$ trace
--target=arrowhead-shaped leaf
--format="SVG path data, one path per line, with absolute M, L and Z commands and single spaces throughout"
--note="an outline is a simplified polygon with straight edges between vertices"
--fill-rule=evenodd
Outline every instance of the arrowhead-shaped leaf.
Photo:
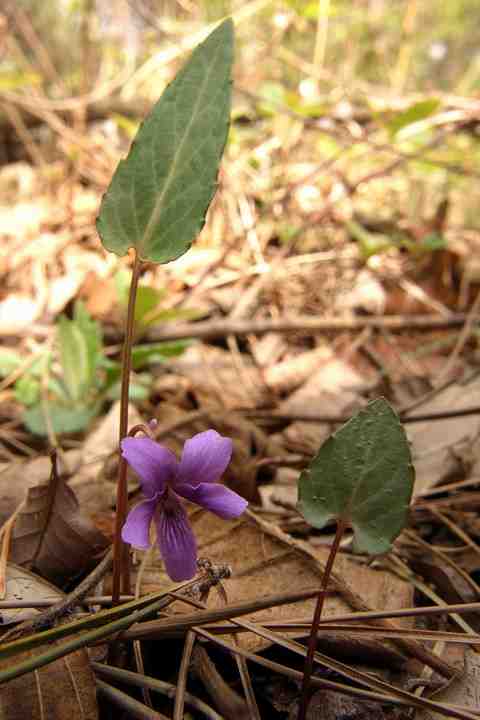
M 385 399 L 381 398 L 370 403 L 329 438 L 322 446 L 307 470 L 301 474 L 299 482 L 300 509 L 308 523 L 320 529 L 331 519 L 341 519 L 353 526 L 355 550 L 372 554 L 385 553 L 405 525 L 414 481 L 414 473 L 408 441 L 397 415 Z
M 230 111 L 231 69 L 233 57 L 233 22 L 227 19 L 209 35 L 206 41 L 195 49 L 189 60 L 163 94 L 139 130 L 126 160 L 120 162 L 103 199 L 97 223 L 98 232 L 106 249 L 123 256 L 130 247 L 135 247 L 141 259 L 165 263 L 177 258 L 187 250 L 204 225 L 207 210 L 215 191 L 219 165 L 227 137 Z

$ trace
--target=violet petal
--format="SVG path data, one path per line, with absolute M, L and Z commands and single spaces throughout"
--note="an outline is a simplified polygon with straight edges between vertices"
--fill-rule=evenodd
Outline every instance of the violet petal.
M 139 476 L 140 484 L 145 497 L 152 497 L 157 493 L 163 492 L 167 482 L 171 481 L 177 471 L 178 461 L 172 451 L 148 438 L 138 438 L 126 437 L 121 442 L 122 455 Z
M 122 537 L 123 541 L 130 544 L 139 549 L 148 549 L 151 545 L 149 534 L 150 526 L 158 500 L 156 496 L 155 498 L 140 502 L 129 513 L 122 529 Z
M 196 540 L 185 510 L 178 499 L 170 493 L 166 501 L 160 505 L 159 510 L 154 517 L 157 530 L 157 540 L 167 573 L 172 580 L 177 582 L 191 579 L 197 572 L 197 551 Z
M 214 513 L 224 519 L 236 518 L 242 514 L 248 505 L 247 501 L 235 492 L 220 484 L 213 483 L 201 483 L 194 487 L 187 484 L 177 485 L 174 490 L 181 496 Z
M 210 430 L 197 434 L 185 442 L 177 476 L 177 483 L 182 484 L 197 485 L 201 483 L 209 483 L 216 482 L 221 476 L 230 462 L 233 446 L 231 439 L 222 436 L 214 430 Z

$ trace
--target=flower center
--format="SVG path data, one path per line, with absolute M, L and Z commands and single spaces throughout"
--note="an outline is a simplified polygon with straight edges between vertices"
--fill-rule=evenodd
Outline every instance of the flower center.
M 168 517 L 172 518 L 178 515 L 181 508 L 181 505 L 179 499 L 172 489 L 167 485 L 165 490 L 163 494 L 160 499 L 160 503 L 161 511 Z

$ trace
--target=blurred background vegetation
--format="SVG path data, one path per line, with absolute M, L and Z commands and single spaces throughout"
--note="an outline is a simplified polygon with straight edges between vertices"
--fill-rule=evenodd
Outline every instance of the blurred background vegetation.
M 48 325 L 58 323 L 61 311 L 74 318 L 76 300 L 81 299 L 94 320 L 121 327 L 121 314 L 112 309 L 119 297 L 102 286 L 105 296 L 117 298 L 102 305 L 93 290 L 99 277 L 111 287 L 128 264 L 102 255 L 94 224 L 98 204 L 120 158 L 125 155 L 139 125 L 188 54 L 224 15 L 232 15 L 237 26 L 232 124 L 217 195 L 196 249 L 207 252 L 204 270 L 192 281 L 167 267 L 147 271 L 145 292 L 160 293 L 148 310 L 160 322 L 222 315 L 231 311 L 231 299 L 205 299 L 193 284 L 214 284 L 270 269 L 275 287 L 261 296 L 264 316 L 288 312 L 324 314 L 348 311 L 385 313 L 466 311 L 480 280 L 479 192 L 480 154 L 480 51 L 478 44 L 480 5 L 474 0 L 451 0 L 445 3 L 412 0 L 116 0 L 5 0 L 0 13 L 0 234 L 5 241 L 1 266 L 7 280 L 0 295 L 0 330 L 5 332 L 1 301 L 6 301 L 5 317 L 11 318 L 10 294 L 37 296 L 39 283 L 27 288 L 22 262 L 16 259 L 27 241 L 37 242 L 44 230 L 68 235 L 61 248 L 71 242 L 84 253 L 97 253 L 93 282 L 79 262 L 53 254 L 45 259 L 53 300 L 35 305 L 35 317 Z M 98 395 L 114 397 L 117 367 L 99 360 L 102 374 L 91 405 L 98 412 Z M 22 238 L 17 212 L 36 218 L 39 196 L 46 202 L 48 215 Z M 299 278 L 293 272 L 276 283 L 272 266 L 299 255 L 298 267 L 312 267 Z M 351 299 L 359 277 L 382 284 L 377 299 Z M 15 396 L 25 405 L 32 392 L 30 384 Z M 35 404 L 41 384 L 35 364 Z M 39 345 L 31 339 L 27 344 L 35 353 Z M 333 253 L 323 259 L 308 253 Z

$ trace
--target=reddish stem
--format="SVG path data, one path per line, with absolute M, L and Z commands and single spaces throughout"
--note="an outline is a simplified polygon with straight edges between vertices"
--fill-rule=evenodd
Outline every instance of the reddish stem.
M 315 654 L 317 643 L 317 636 L 322 612 L 329 582 L 335 558 L 339 548 L 341 540 L 347 526 L 346 520 L 340 519 L 337 523 L 336 534 L 328 557 L 323 576 L 311 627 L 306 658 L 304 668 L 301 697 L 297 720 L 306 720 L 306 715 L 310 699 L 309 695 Z
M 119 603 L 121 578 L 123 574 L 123 586 L 127 588 L 130 584 L 129 577 L 129 566 L 127 554 L 127 546 L 122 543 L 121 531 L 126 519 L 127 505 L 127 462 L 120 456 L 118 480 L 117 485 L 117 495 L 114 544 L 113 551 L 113 569 L 112 604 Z M 120 407 L 120 419 L 119 442 L 127 435 L 128 429 L 129 388 L 131 369 L 131 354 L 133 339 L 136 295 L 141 268 L 141 261 L 135 251 L 135 255 L 129 294 L 124 343 L 123 347 Z

